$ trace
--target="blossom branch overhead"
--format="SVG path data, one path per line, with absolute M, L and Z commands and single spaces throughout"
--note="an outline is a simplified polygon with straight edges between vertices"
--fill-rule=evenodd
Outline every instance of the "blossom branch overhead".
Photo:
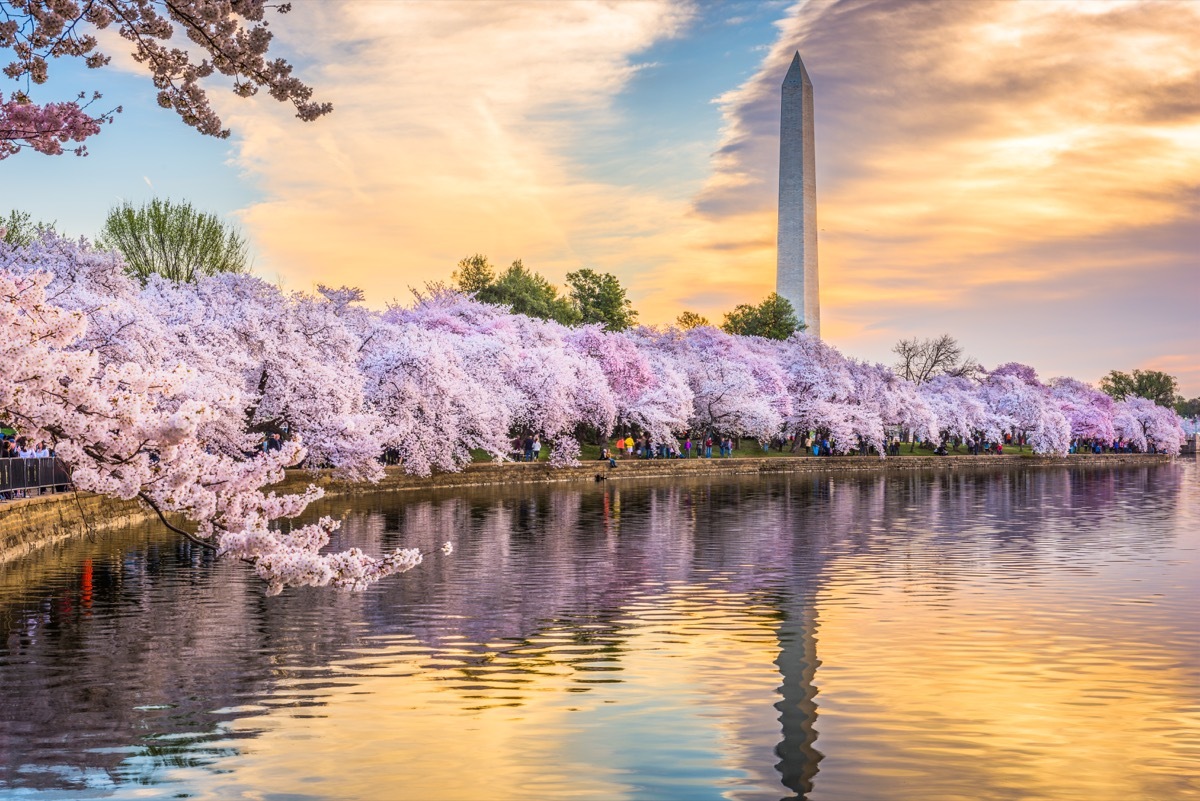
M 160 107 L 173 109 L 186 124 L 207 135 L 225 139 L 230 133 L 210 104 L 206 82 L 218 74 L 232 79 L 235 95 L 248 98 L 263 90 L 279 102 L 291 102 L 300 120 L 311 121 L 332 111 L 332 104 L 312 100 L 313 90 L 292 74 L 293 68 L 287 61 L 267 55 L 272 39 L 266 14 L 269 9 L 281 14 L 290 12 L 290 4 L 271 4 L 257 0 L 0 0 L 0 51 L 11 51 L 12 59 L 4 68 L 4 75 L 20 84 L 20 90 L 0 95 L 0 160 L 27 148 L 49 155 L 62 154 L 65 142 L 81 142 L 99 133 L 103 124 L 111 122 L 120 107 L 96 116 L 87 113 L 83 95 L 72 101 L 35 102 L 33 95 L 49 78 L 49 61 L 63 56 L 81 59 L 90 70 L 109 65 L 110 57 L 99 51 L 97 37 L 90 32 L 112 28 L 133 45 L 132 57 L 150 72 Z M 195 57 L 186 49 L 170 46 L 170 41 L 181 32 L 201 55 Z M 77 155 L 87 155 L 82 145 L 73 149 Z

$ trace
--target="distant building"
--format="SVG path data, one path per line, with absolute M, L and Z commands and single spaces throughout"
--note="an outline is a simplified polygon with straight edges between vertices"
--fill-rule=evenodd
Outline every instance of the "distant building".
M 813 86 L 797 51 L 782 84 L 781 105 L 777 267 L 777 293 L 790 302 L 809 333 L 820 337 L 819 280 L 818 276 L 813 97 Z

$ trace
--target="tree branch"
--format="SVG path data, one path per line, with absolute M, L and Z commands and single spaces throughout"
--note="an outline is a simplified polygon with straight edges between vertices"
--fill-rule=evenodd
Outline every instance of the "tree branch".
M 138 497 L 144 502 L 157 514 L 163 525 L 173 532 L 178 534 L 195 544 L 214 552 L 219 550 L 217 546 L 212 543 L 201 539 L 183 529 L 176 526 L 169 522 L 160 508 L 155 501 L 143 492 L 139 492 Z

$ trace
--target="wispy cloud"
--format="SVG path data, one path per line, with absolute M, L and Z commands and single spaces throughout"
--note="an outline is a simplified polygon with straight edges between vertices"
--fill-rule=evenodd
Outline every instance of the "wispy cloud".
M 240 135 L 239 162 L 261 185 L 269 199 L 245 210 L 243 217 L 267 263 L 299 286 L 333 279 L 362 285 L 376 303 L 405 294 L 405 286 L 448 276 L 457 259 L 480 250 L 499 262 L 519 257 L 551 274 L 577 268 L 582 260 L 612 265 L 621 251 L 655 261 L 654 248 L 638 244 L 651 238 L 670 201 L 583 177 L 590 150 L 622 123 L 611 103 L 639 68 L 635 57 L 658 40 L 677 35 L 689 18 L 689 9 L 664 2 L 545 4 L 357 2 L 304 7 L 288 21 L 286 44 L 303 52 L 306 76 L 336 105 L 334 114 L 303 130 L 271 101 L 223 103 L 222 110 Z

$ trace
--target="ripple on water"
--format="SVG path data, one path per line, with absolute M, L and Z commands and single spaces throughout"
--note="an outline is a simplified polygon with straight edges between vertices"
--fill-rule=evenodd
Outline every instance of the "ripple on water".
M 602 486 L 487 489 L 321 502 L 312 512 L 346 516 L 341 546 L 434 548 L 452 538 L 457 552 L 358 595 L 299 589 L 270 599 L 241 566 L 221 563 L 147 525 L 95 543 L 67 543 L 0 569 L 0 795 L 31 798 L 170 797 L 629 799 L 777 798 L 799 792 L 809 799 L 1103 799 L 1200 797 L 1200 627 L 1193 609 L 1200 594 L 1198 472 L 1192 462 L 1157 468 L 841 478 L 785 477 Z

